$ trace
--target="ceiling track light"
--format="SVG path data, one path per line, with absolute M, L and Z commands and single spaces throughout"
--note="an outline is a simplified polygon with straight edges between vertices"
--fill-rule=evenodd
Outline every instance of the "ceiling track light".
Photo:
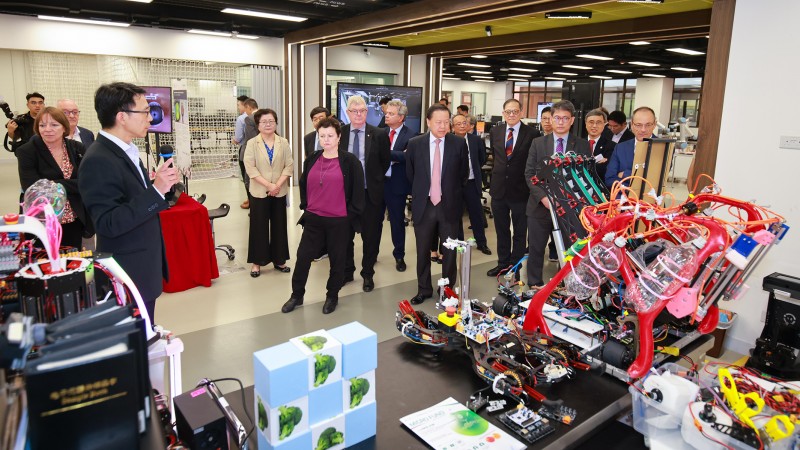
M 44 20 L 55 21 L 68 22 L 93 25 L 113 26 L 118 27 L 129 27 L 131 23 L 114 22 L 110 21 L 96 20 L 83 19 L 63 17 L 52 16 L 44 15 L 38 15 L 38 19 Z
M 592 12 L 578 12 L 560 11 L 558 12 L 551 12 L 545 13 L 545 19 L 592 19 Z
M 233 8 L 224 8 L 221 12 L 223 13 L 249 16 L 274 20 L 278 20 L 294 22 L 302 22 L 307 20 L 307 18 L 303 17 L 280 14 L 271 13 L 256 11 Z

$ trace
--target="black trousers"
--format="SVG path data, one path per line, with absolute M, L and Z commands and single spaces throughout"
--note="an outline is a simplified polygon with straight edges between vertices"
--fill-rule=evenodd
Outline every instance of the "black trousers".
M 349 219 L 345 217 L 323 217 L 306 211 L 304 227 L 297 252 L 297 259 L 292 278 L 292 296 L 296 298 L 303 298 L 312 260 L 317 258 L 321 249 L 326 247 L 329 256 L 330 270 L 326 287 L 327 289 L 326 298 L 338 298 L 338 293 L 344 283 L 346 250 L 348 245 L 348 241 L 344 236 L 349 236 L 352 228 Z M 349 243 L 352 247 L 352 239 Z
M 374 266 L 377 260 L 380 244 L 382 234 L 385 205 L 383 200 L 377 205 L 371 202 L 367 193 L 366 195 L 364 211 L 361 217 L 361 235 L 363 246 L 363 251 L 360 274 L 362 277 L 372 277 L 374 274 Z M 347 250 L 347 259 L 345 271 L 346 275 L 351 276 L 355 273 L 354 250 L 355 231 L 351 230 Z
M 61 224 L 62 232 L 61 246 L 67 246 L 76 248 L 81 251 L 82 247 L 82 241 L 84 226 L 80 220 L 77 219 L 69 224 Z
M 414 218 L 414 225 L 417 250 L 417 262 L 418 294 L 428 296 L 432 295 L 433 289 L 431 278 L 431 262 L 428 253 L 424 250 L 431 248 L 432 243 L 438 238 L 442 242 L 457 235 L 459 223 L 450 221 L 445 218 L 441 203 L 435 207 L 428 198 L 426 206 L 421 218 Z M 445 248 L 443 252 L 442 276 L 448 278 L 450 286 L 455 285 L 457 280 L 456 255 L 454 251 Z
M 465 207 L 468 213 L 470 224 L 472 228 L 473 235 L 478 246 L 485 246 L 487 242 L 484 225 L 484 215 L 481 203 L 481 197 L 479 189 L 480 185 L 480 180 L 475 179 L 468 180 L 463 189 L 463 196 Z M 464 240 L 463 224 L 460 223 L 458 239 Z
M 250 201 L 252 198 L 249 192 L 250 179 L 246 171 L 243 161 L 240 158 L 239 163 L 239 165 L 241 172 L 247 197 Z
M 528 223 L 529 233 L 528 237 L 529 247 L 529 253 L 527 263 L 528 285 L 540 285 L 544 284 L 543 273 L 544 253 L 548 243 L 548 239 L 552 239 L 553 225 L 551 216 L 549 210 L 540 204 L 535 209 L 533 214 L 528 217 Z
M 528 225 L 526 217 L 526 210 L 527 200 L 518 202 L 504 199 L 492 199 L 491 203 L 491 207 L 494 218 L 497 240 L 498 265 L 504 267 L 515 264 L 524 256 L 526 249 L 526 244 L 528 229 Z M 513 226 L 513 240 L 512 237 L 512 224 Z
M 391 193 L 387 187 L 384 192 L 384 200 L 388 214 L 390 225 L 391 235 L 393 246 L 393 257 L 396 259 L 403 259 L 405 255 L 405 242 L 406 238 L 405 233 L 406 229 L 405 222 L 406 194 L 399 194 Z
M 287 210 L 285 197 L 268 197 L 262 198 L 252 197 L 250 204 L 250 223 L 248 257 L 248 263 L 264 266 L 273 263 L 278 266 L 283 265 L 289 258 L 289 254 L 287 230 Z

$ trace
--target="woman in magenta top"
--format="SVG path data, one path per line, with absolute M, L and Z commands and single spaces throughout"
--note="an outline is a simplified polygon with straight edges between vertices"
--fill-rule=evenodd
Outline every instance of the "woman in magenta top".
M 360 232 L 359 218 L 363 210 L 365 198 L 363 169 L 359 160 L 349 152 L 339 152 L 338 147 L 341 131 L 340 123 L 331 117 L 319 121 L 317 132 L 322 150 L 317 150 L 306 159 L 299 182 L 300 194 L 300 209 L 305 211 L 297 223 L 304 227 L 297 253 L 297 260 L 292 280 L 292 295 L 282 308 L 282 312 L 287 313 L 302 305 L 311 262 L 326 248 L 329 256 L 330 270 L 323 313 L 328 314 L 334 311 L 338 303 L 338 293 L 344 282 L 344 272 L 347 247 L 351 229 Z

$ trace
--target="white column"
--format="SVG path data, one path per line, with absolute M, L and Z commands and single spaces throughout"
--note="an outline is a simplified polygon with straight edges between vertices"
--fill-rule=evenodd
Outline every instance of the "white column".
M 674 83 L 674 79 L 670 78 L 658 78 L 647 77 L 637 79 L 635 97 L 635 109 L 642 106 L 647 106 L 653 109 L 657 116 L 657 120 L 663 124 L 668 124 L 670 117 L 671 106 Z

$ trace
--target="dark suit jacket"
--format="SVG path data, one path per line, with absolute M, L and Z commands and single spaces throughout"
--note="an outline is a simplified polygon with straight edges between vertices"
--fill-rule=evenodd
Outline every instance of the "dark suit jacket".
M 516 202 L 525 202 L 530 194 L 525 179 L 525 168 L 531 143 L 535 137 L 540 136 L 540 132 L 522 122 L 510 159 L 506 158 L 505 145 L 507 134 L 507 125 L 505 123 L 492 127 L 490 133 L 490 141 L 494 159 L 490 189 L 492 199 L 504 199 Z
M 79 169 L 85 153 L 85 147 L 79 142 L 69 139 L 64 140 L 68 156 L 73 167 L 73 170 L 69 179 L 64 179 L 63 172 L 39 135 L 34 135 L 29 141 L 17 149 L 18 166 L 21 188 L 26 190 L 39 179 L 48 179 L 60 184 L 64 187 L 69 202 L 76 216 L 89 232 L 93 234 L 93 227 L 85 208 L 79 191 L 78 182 Z
M 388 169 L 391 156 L 387 131 L 366 123 L 365 127 L 364 148 L 360 150 L 364 152 L 365 158 L 364 170 L 368 192 L 368 200 L 377 206 L 383 202 L 385 173 Z M 342 127 L 339 148 L 339 152 L 348 152 L 351 125 L 349 124 Z
M 152 302 L 162 293 L 162 278 L 168 278 L 167 267 L 162 232 L 158 213 L 168 208 L 168 204 L 154 187 L 141 163 L 135 166 L 122 149 L 102 134 L 87 151 L 79 170 L 79 188 L 85 205 L 94 224 L 97 235 L 97 251 L 110 253 L 132 279 L 145 301 Z M 145 174 L 143 183 L 141 172 Z
M 84 148 L 88 148 L 95 140 L 95 136 L 93 132 L 85 128 L 78 126 L 79 134 L 84 147 Z
M 605 179 L 606 170 L 608 163 L 611 159 L 616 145 L 613 141 L 604 134 L 602 134 L 596 142 L 592 154 L 594 156 L 601 155 L 609 161 L 601 164 L 596 164 L 596 171 L 601 180 Z
M 388 127 L 385 122 L 385 115 L 382 115 L 378 125 L 376 126 L 379 128 L 388 128 Z
M 528 157 L 524 174 L 526 183 L 529 189 L 530 194 L 526 210 L 526 214 L 530 217 L 539 207 L 543 208 L 540 202 L 546 195 L 544 189 L 538 186 L 533 185 L 531 178 L 537 174 L 537 170 L 539 163 L 551 157 L 554 153 L 555 143 L 553 133 L 533 140 Z M 567 138 L 566 152 L 573 152 L 580 155 L 591 156 L 587 139 L 571 135 Z
M 473 175 L 476 182 L 475 185 L 480 197 L 482 185 L 482 175 L 481 168 L 485 163 L 487 158 L 485 145 L 482 139 L 476 135 L 467 133 L 465 137 L 468 144 L 469 157 L 471 162 Z
M 398 195 L 407 195 L 411 193 L 411 184 L 406 174 L 406 150 L 409 140 L 415 135 L 408 127 L 404 125 L 395 137 L 395 143 L 391 153 L 391 167 L 392 173 L 390 178 L 384 183 L 388 193 Z M 387 127 L 387 133 L 392 132 Z
M 442 200 L 440 204 L 444 210 L 445 218 L 449 221 L 460 221 L 463 213 L 463 187 L 467 180 L 469 167 L 467 161 L 468 153 L 465 139 L 449 133 L 444 136 L 444 145 L 441 149 L 442 164 L 441 179 Z M 416 221 L 421 219 L 428 201 L 431 182 L 431 164 L 430 133 L 426 133 L 411 139 L 408 143 L 406 158 L 407 163 L 406 172 L 409 180 L 412 184 L 412 220 Z
M 304 136 L 303 141 L 303 151 L 304 159 L 308 158 L 312 154 L 316 151 L 315 144 L 317 131 L 314 130 Z
M 635 138 L 635 137 L 634 133 L 630 130 L 630 127 L 626 127 L 626 128 L 617 144 L 630 140 Z M 612 133 L 612 137 L 613 139 L 613 135 Z
M 354 231 L 361 232 L 361 222 L 359 219 L 364 209 L 365 197 L 363 187 L 363 170 L 359 161 L 353 154 L 339 151 L 339 160 L 340 168 L 342 172 L 346 206 L 349 222 Z M 303 171 L 299 179 L 300 204 L 299 206 L 301 210 L 305 211 L 307 207 L 307 175 L 312 167 L 322 156 L 323 151 L 319 150 L 311 153 L 305 160 L 303 164 Z M 304 212 L 298 222 L 302 227 L 305 223 L 306 217 Z

